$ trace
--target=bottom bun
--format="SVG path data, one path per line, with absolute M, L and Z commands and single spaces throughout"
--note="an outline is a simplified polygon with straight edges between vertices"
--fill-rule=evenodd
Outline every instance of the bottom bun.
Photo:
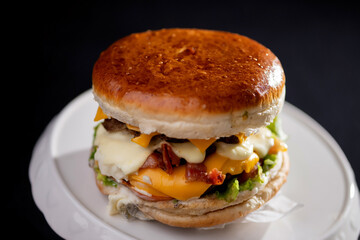
M 255 188 L 251 191 L 245 191 L 240 193 L 235 201 L 229 203 L 223 200 L 218 199 L 213 195 L 198 199 L 193 199 L 186 201 L 173 201 L 175 200 L 153 202 L 143 200 L 135 196 L 131 191 L 127 190 L 125 186 L 119 186 L 117 189 L 105 187 L 97 180 L 97 184 L 102 193 L 109 195 L 109 207 L 110 214 L 124 214 L 127 216 L 131 215 L 136 217 L 141 216 L 141 219 L 153 219 L 168 225 L 173 226 L 187 228 L 209 227 L 230 222 L 246 215 L 258 209 L 273 197 L 274 197 L 281 187 L 286 181 L 290 164 L 287 152 L 281 152 L 279 155 L 280 160 L 278 169 L 271 169 L 269 173 L 269 178 L 267 182 Z
M 283 160 L 282 165 L 278 172 L 274 177 L 270 179 L 266 186 L 260 190 L 254 195 L 248 199 L 240 203 L 223 208 L 218 210 L 205 213 L 201 215 L 185 214 L 179 215 L 166 211 L 142 205 L 138 205 L 138 208 L 145 214 L 158 221 L 168 225 L 187 228 L 200 227 L 208 227 L 233 221 L 238 218 L 243 217 L 259 208 L 272 198 L 286 181 L 290 164 L 287 152 L 283 153 Z M 219 201 L 219 200 L 205 199 L 210 203 L 213 201 Z M 225 201 L 221 200 L 220 201 L 226 203 Z

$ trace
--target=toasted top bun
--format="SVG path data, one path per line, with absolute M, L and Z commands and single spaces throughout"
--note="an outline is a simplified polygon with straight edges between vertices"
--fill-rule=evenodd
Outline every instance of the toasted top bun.
M 139 127 L 141 132 L 145 133 L 158 132 L 174 138 L 191 138 L 202 139 L 227 136 L 243 132 L 248 134 L 265 125 L 269 124 L 281 109 L 285 94 L 285 77 L 280 61 L 271 51 L 259 43 L 244 36 L 228 32 L 193 29 L 164 29 L 133 34 L 114 42 L 106 51 L 102 52 L 93 69 L 93 95 L 105 114 L 128 124 Z

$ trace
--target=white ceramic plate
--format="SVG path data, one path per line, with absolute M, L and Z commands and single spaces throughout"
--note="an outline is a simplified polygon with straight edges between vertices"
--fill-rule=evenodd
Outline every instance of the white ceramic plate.
M 29 171 L 33 194 L 36 204 L 44 214 L 50 226 L 63 238 L 71 239 L 163 239 L 170 236 L 170 239 L 234 239 L 238 238 L 255 239 L 356 239 L 358 235 L 360 226 L 359 194 L 352 170 L 345 156 L 338 145 L 324 129 L 307 115 L 292 105 L 285 103 L 281 116 L 284 130 L 289 136 L 287 141 L 291 163 L 290 172 L 287 183 L 283 186 L 282 191 L 289 198 L 305 206 L 272 223 L 243 223 L 227 225 L 224 229 L 203 230 L 174 228 L 152 221 L 127 221 L 118 216 L 108 216 L 106 210 L 107 198 L 99 192 L 95 184 L 93 171 L 87 166 L 92 140 L 95 113 L 98 106 L 89 90 L 77 97 L 51 122 L 38 141 L 34 149 Z

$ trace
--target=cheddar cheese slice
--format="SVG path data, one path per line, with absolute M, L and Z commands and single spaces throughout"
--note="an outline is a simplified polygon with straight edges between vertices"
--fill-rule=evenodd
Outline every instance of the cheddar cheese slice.
M 149 144 L 153 136 L 157 135 L 158 133 L 154 132 L 156 133 L 146 134 L 140 134 L 140 136 L 132 138 L 131 141 L 138 144 L 139 145 L 145 148 L 148 147 Z
M 104 113 L 100 107 L 100 105 L 97 110 L 96 117 L 95 115 L 94 121 L 100 121 L 100 120 L 108 118 L 108 116 Z
M 139 127 L 134 126 L 129 124 L 126 124 L 127 128 L 131 130 L 133 130 L 139 132 L 140 132 L 140 131 Z
M 243 143 L 246 139 L 246 137 L 244 133 L 240 133 L 236 135 L 238 137 L 239 141 L 239 143 Z
M 216 138 L 211 138 L 209 139 L 189 139 L 189 141 L 193 144 L 194 144 L 203 154 L 209 146 L 216 141 Z
M 181 167 L 174 168 L 174 172 L 170 175 L 161 169 L 160 168 L 150 169 L 151 168 L 144 169 L 140 169 L 137 174 L 133 174 L 129 176 L 129 180 L 131 183 L 140 182 L 145 185 L 147 185 L 146 189 L 141 187 L 141 185 L 137 184 L 137 188 L 146 191 L 150 188 L 152 188 L 156 191 L 179 200 L 186 200 L 195 197 L 200 197 L 211 185 L 204 182 L 187 182 L 185 178 L 185 173 L 186 169 L 185 165 L 179 166 Z M 243 171 L 249 172 L 255 165 L 259 161 L 259 157 L 255 153 L 247 159 L 242 161 L 232 160 L 214 153 L 205 159 L 204 163 L 208 171 L 210 171 L 215 168 L 221 170 L 223 174 L 230 173 L 235 175 L 239 174 Z M 144 181 L 144 179 L 148 179 L 151 181 Z

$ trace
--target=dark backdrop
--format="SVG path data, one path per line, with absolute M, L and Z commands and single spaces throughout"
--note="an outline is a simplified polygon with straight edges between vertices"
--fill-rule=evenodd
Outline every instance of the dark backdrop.
M 40 51 L 36 49 L 40 57 L 39 73 L 30 85 L 37 86 L 31 90 L 31 97 L 26 95 L 28 107 L 32 113 L 32 117 L 26 122 L 32 126 L 26 130 L 28 135 L 25 148 L 19 151 L 21 163 L 21 172 L 15 181 L 9 181 L 15 186 L 11 188 L 11 195 L 8 207 L 11 211 L 12 226 L 26 228 L 27 235 L 55 239 L 59 237 L 47 225 L 42 214 L 36 207 L 32 199 L 28 175 L 28 166 L 34 144 L 50 120 L 57 114 L 76 96 L 91 87 L 91 77 L 92 67 L 101 52 L 117 39 L 132 33 L 163 28 L 180 27 L 203 28 L 230 31 L 251 37 L 271 49 L 282 62 L 287 80 L 287 93 L 286 100 L 303 110 L 322 125 L 337 141 L 347 156 L 356 174 L 358 185 L 360 184 L 360 161 L 359 157 L 360 141 L 359 111 L 360 97 L 359 57 L 360 53 L 360 12 L 358 7 L 343 1 L 339 3 L 326 1 L 318 2 L 275 3 L 274 1 L 245 1 L 203 1 L 146 1 L 107 1 L 90 3 L 86 1 L 69 3 L 49 1 L 49 5 L 35 6 L 36 10 L 28 19 L 39 17 L 35 27 L 40 29 Z M 31 29 L 27 37 L 33 38 Z M 14 232 L 22 234 L 26 230 Z

